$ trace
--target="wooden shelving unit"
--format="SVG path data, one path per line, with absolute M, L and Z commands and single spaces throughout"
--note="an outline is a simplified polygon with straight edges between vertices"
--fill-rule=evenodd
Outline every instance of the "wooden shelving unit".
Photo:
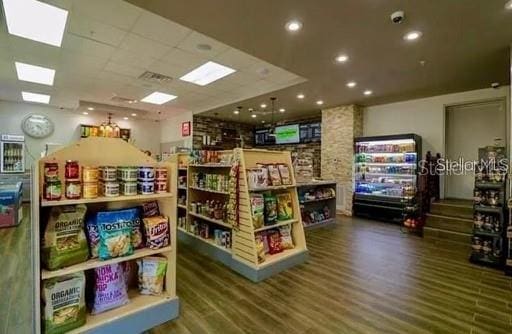
M 189 183 L 187 181 L 184 186 L 180 185 L 179 180 L 181 178 L 187 179 L 188 175 L 188 167 L 189 153 L 185 152 L 186 153 L 180 153 L 172 154 L 168 160 L 170 162 L 174 163 L 178 166 L 176 176 L 177 190 L 176 203 L 177 201 L 176 221 L 179 228 L 180 218 L 188 219 L 187 211 L 188 211 L 187 205 L 188 189 L 189 188 L 185 185 Z M 182 198 L 185 197 L 183 204 L 179 204 L 180 202 L 180 198 Z
M 311 181 L 298 184 L 298 190 L 302 215 L 308 212 L 318 211 L 323 210 L 326 206 L 329 210 L 331 216 L 321 221 L 317 221 L 308 224 L 303 218 L 304 228 L 307 229 L 312 229 L 329 226 L 332 226 L 336 224 L 336 195 L 331 197 L 326 198 L 304 199 L 303 197 L 306 192 L 315 192 L 316 189 L 327 188 L 333 188 L 336 193 L 336 181 L 316 180 Z
M 85 325 L 69 333 L 138 333 L 143 332 L 162 323 L 178 317 L 179 311 L 179 300 L 176 294 L 176 226 L 174 218 L 176 214 L 176 176 L 177 164 L 170 162 L 158 163 L 135 147 L 118 138 L 90 137 L 57 151 L 34 164 L 32 202 L 32 236 L 35 273 L 34 279 L 35 318 L 41 319 L 40 291 L 43 280 L 68 274 L 92 269 L 103 265 L 128 261 L 157 254 L 166 258 L 168 262 L 163 296 L 148 296 L 140 295 L 136 287 L 131 287 L 129 291 L 130 301 L 127 305 L 96 315 L 87 314 L 87 320 Z M 158 201 L 161 214 L 170 218 L 171 246 L 157 250 L 143 249 L 135 251 L 132 255 L 104 261 L 94 259 L 55 271 L 49 271 L 41 268 L 41 256 L 40 238 L 46 222 L 42 220 L 44 210 L 49 210 L 51 206 L 62 205 L 87 204 L 88 209 L 118 209 L 130 207 L 152 200 Z M 45 162 L 57 162 L 59 166 L 60 179 L 64 179 L 64 166 L 66 160 L 78 160 L 81 166 L 153 166 L 166 167 L 168 171 L 168 193 L 161 194 L 113 197 L 100 197 L 93 200 L 82 199 L 78 200 L 45 201 L 41 200 L 44 179 L 43 174 L 43 167 Z M 41 322 L 37 320 L 35 330 L 36 334 L 41 333 Z

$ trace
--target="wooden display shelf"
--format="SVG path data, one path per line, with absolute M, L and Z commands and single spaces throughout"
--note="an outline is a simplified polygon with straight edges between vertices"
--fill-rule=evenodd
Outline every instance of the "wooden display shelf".
M 170 246 L 155 250 L 146 248 L 140 249 L 135 250 L 133 254 L 127 256 L 119 257 L 107 260 L 101 260 L 97 258 L 88 260 L 88 261 L 53 271 L 44 269 L 41 272 L 41 278 L 44 280 L 83 271 L 92 269 L 106 265 L 117 263 L 124 262 L 137 259 L 148 256 L 165 253 L 172 252 L 172 247 Z
M 205 192 L 215 193 L 220 194 L 226 195 L 230 194 L 228 192 L 213 190 L 207 188 L 193 187 L 191 186 L 187 189 L 190 189 Z
M 306 229 L 313 229 L 318 227 L 329 226 L 335 224 L 336 221 L 335 218 L 330 218 L 321 221 L 309 224 L 305 224 L 304 227 Z
M 284 190 L 294 188 L 296 188 L 296 185 L 294 184 L 290 185 L 274 186 L 263 187 L 261 188 L 251 188 L 247 191 L 252 192 L 261 192 L 277 190 Z
M 336 199 L 336 197 L 328 197 L 324 198 L 320 198 L 308 200 L 304 200 L 300 201 L 301 204 L 312 203 L 316 202 L 325 201 L 333 199 Z
M 89 204 L 95 203 L 116 202 L 120 202 L 137 201 L 141 202 L 144 201 L 148 201 L 167 198 L 173 195 L 168 192 L 164 193 L 158 193 L 147 195 L 120 196 L 114 197 L 99 197 L 92 199 L 85 199 L 83 198 L 74 200 L 68 199 L 63 199 L 56 201 L 41 200 L 41 206 L 43 207 L 62 206 L 66 205 Z
M 185 186 L 178 186 L 178 189 L 183 190 L 187 190 L 187 187 Z
M 192 216 L 200 219 L 205 220 L 212 223 L 231 229 L 232 227 L 231 225 L 221 220 L 216 219 L 212 218 L 199 214 L 191 212 L 188 212 L 188 214 Z
M 267 230 L 277 228 L 281 226 L 290 225 L 299 221 L 296 219 L 288 219 L 290 220 L 280 221 L 277 223 L 272 225 L 264 226 L 260 228 L 255 229 L 254 232 L 256 233 Z
M 87 313 L 85 325 L 68 332 L 68 334 L 89 333 L 99 329 L 108 324 L 136 314 L 140 312 L 155 310 L 156 307 L 173 302 L 177 302 L 177 298 L 173 298 L 164 294 L 163 296 L 142 295 L 136 290 L 130 290 L 128 293 L 130 302 L 127 304 L 117 308 L 95 315 Z M 132 327 L 132 331 L 137 330 Z
M 189 232 L 182 228 L 178 228 L 180 232 L 187 234 L 187 235 L 203 242 L 218 249 L 227 253 L 231 253 L 231 250 L 227 248 L 217 245 L 212 239 L 208 239 L 202 238 Z
M 257 265 L 258 268 L 264 268 L 271 265 L 303 252 L 303 250 L 297 247 L 294 248 L 285 250 L 280 253 L 275 254 L 271 255 L 266 255 L 265 261 Z
M 206 168 L 230 168 L 233 166 L 230 164 L 224 164 L 216 163 L 212 163 L 210 164 L 190 164 L 189 167 Z
M 181 204 L 176 205 L 180 208 L 185 209 L 186 211 L 187 207 L 188 206 Z

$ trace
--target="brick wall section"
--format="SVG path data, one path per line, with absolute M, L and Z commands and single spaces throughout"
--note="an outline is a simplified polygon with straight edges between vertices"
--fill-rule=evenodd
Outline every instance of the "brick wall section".
M 353 141 L 354 137 L 361 136 L 363 131 L 363 116 L 362 109 L 355 105 L 348 105 L 322 110 L 322 135 L 321 158 L 322 162 L 321 171 L 322 178 L 335 179 L 342 190 L 342 194 L 338 194 L 342 199 L 343 205 L 341 212 L 347 215 L 352 215 L 353 177 Z
M 223 141 L 222 129 L 237 130 L 239 126 L 241 133 L 244 139 L 244 147 L 247 148 L 253 147 L 254 142 L 253 127 L 252 125 L 222 120 L 214 118 L 194 115 L 193 118 L 193 149 L 202 149 L 203 135 L 209 135 L 212 140 L 218 141 L 217 146 L 222 149 L 227 150 L 233 149 L 240 146 L 240 141 Z

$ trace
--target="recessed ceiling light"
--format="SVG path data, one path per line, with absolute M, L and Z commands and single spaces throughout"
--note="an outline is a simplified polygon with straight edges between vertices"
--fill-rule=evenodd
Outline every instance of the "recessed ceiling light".
M 264 124 L 265 122 L 265 120 L 262 120 L 261 123 Z
M 281 108 L 280 107 L 279 112 L 283 113 L 287 110 L 285 108 Z
M 236 72 L 236 70 L 226 66 L 210 61 L 209 61 L 181 77 L 180 80 L 196 84 L 202 86 L 204 86 Z
M 340 55 L 339 55 L 335 58 L 336 62 L 340 63 L 344 63 L 344 62 L 348 61 L 349 57 L 347 55 L 343 54 L 342 54 Z
M 319 105 L 323 105 L 325 103 L 321 100 L 319 100 L 315 102 L 317 103 L 315 104 Z
M 353 81 L 349 82 L 346 84 L 347 87 L 352 88 L 356 87 L 357 83 Z
M 239 110 L 235 110 L 232 112 L 236 115 L 238 115 L 239 114 Z
M 93 107 L 88 107 L 87 110 L 92 111 L 96 109 Z
M 252 118 L 256 118 L 258 116 L 256 114 L 252 114 L 251 116 Z
M 19 80 L 41 84 L 48 85 L 52 86 L 54 81 L 55 71 L 56 70 L 48 68 L 17 62 L 15 62 L 16 72 L 17 70 L 17 75 Z
M 263 104 L 260 105 L 260 107 L 264 109 L 265 107 L 266 109 L 267 105 L 263 103 Z
M 364 93 L 364 95 L 368 96 L 373 94 L 373 91 L 371 90 L 365 90 Z
M 297 98 L 300 99 L 304 99 L 305 97 L 305 95 L 301 93 L 297 95 Z
M 512 10 L 512 0 L 509 0 L 505 5 L 505 9 L 510 10 Z
M 126 117 L 123 117 L 124 120 L 128 120 L 130 118 Z
M 292 20 L 288 22 L 287 22 L 285 26 L 285 27 L 288 31 L 293 32 L 299 31 L 302 27 L 303 26 L 301 22 L 297 20 Z
M 138 115 L 136 113 L 132 113 L 131 115 L 132 117 L 136 117 Z
M 141 101 L 142 102 L 154 104 L 161 105 L 177 98 L 177 96 L 169 94 L 159 92 L 155 92 L 143 98 Z
M 88 115 L 89 113 L 84 111 L 82 114 L 84 115 Z
M 68 11 L 59 8 L 39 1 L 3 0 L 3 5 L 8 31 L 10 34 L 47 44 L 59 47 L 61 46 L 68 14 Z
M 422 35 L 423 34 L 419 31 L 411 31 L 404 35 L 404 40 L 408 41 L 412 41 L 417 39 L 421 37 Z
M 50 95 L 41 94 L 28 92 L 22 91 L 22 97 L 24 101 L 31 102 L 41 103 L 45 104 L 49 104 L 50 99 Z

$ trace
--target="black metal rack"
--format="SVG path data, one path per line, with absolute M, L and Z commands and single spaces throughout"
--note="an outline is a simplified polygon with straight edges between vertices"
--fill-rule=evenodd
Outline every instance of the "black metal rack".
M 479 161 L 476 167 L 475 176 L 474 205 L 474 219 L 472 245 L 472 252 L 470 256 L 470 262 L 493 267 L 499 267 L 503 266 L 503 262 L 505 249 L 504 240 L 506 233 L 506 219 L 505 215 L 506 195 L 506 158 L 506 147 L 491 146 L 479 149 Z
M 354 166 L 355 178 L 353 202 L 353 215 L 388 221 L 401 222 L 406 215 L 417 208 L 418 190 L 419 162 L 421 158 L 421 137 L 415 134 L 393 135 L 354 138 Z

